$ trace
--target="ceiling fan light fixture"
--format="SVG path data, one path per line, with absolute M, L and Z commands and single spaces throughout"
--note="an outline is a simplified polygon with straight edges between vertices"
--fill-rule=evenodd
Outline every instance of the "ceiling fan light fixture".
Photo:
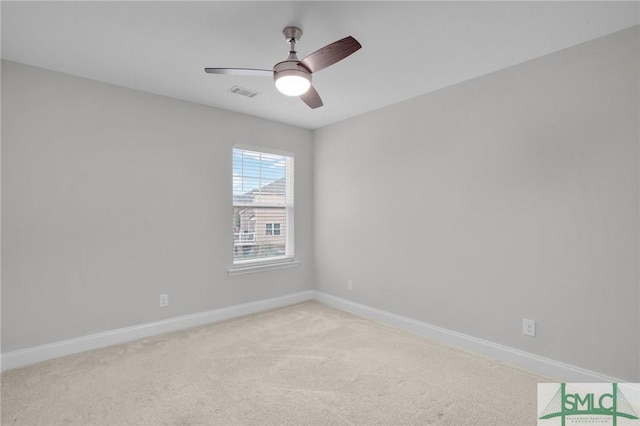
M 310 74 L 304 72 L 296 69 L 291 69 L 278 72 L 274 74 L 275 86 L 282 94 L 289 96 L 299 96 L 307 92 L 311 86 L 311 78 Z

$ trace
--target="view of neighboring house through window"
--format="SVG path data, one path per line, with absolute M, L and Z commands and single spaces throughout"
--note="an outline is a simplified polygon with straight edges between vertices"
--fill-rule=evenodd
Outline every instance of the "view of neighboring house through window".
M 234 264 L 252 263 L 256 261 L 282 260 L 293 257 L 293 157 L 290 156 L 233 148 L 233 221 L 234 241 L 233 254 Z

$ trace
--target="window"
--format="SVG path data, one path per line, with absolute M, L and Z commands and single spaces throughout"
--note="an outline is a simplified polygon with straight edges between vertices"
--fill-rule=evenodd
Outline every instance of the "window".
M 293 157 L 284 155 L 234 148 L 233 153 L 233 230 L 234 234 L 233 257 L 234 267 L 253 266 L 260 263 L 269 263 L 293 260 L 293 221 L 294 213 L 293 190 Z
M 266 235 L 273 235 L 278 236 L 276 235 L 281 235 L 280 230 L 280 224 L 278 223 L 267 223 L 265 233 L 266 231 Z

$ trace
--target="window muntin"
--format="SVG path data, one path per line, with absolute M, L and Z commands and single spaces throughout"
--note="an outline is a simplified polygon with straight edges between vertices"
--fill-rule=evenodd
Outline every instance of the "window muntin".
M 234 238 L 233 259 L 234 265 L 252 264 L 256 262 L 280 261 L 293 258 L 293 157 L 284 155 L 234 148 L 233 153 L 233 224 Z

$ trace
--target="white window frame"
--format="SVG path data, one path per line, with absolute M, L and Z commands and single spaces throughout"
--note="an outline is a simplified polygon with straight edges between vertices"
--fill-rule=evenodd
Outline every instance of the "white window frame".
M 232 265 L 228 270 L 228 275 L 237 275 L 279 269 L 297 267 L 301 263 L 294 258 L 295 226 L 294 222 L 295 214 L 295 183 L 294 170 L 295 158 L 294 153 L 275 150 L 268 148 L 244 145 L 235 145 L 232 150 L 231 159 L 233 166 L 233 150 L 238 149 L 268 154 L 285 156 L 290 163 L 287 164 L 288 173 L 287 180 L 285 211 L 286 229 L 285 255 L 266 258 L 242 260 L 232 260 Z M 249 207 L 275 207 L 270 205 L 252 204 Z M 234 203 L 233 194 L 232 190 L 232 208 L 242 205 Z M 281 229 L 280 225 L 277 229 Z

